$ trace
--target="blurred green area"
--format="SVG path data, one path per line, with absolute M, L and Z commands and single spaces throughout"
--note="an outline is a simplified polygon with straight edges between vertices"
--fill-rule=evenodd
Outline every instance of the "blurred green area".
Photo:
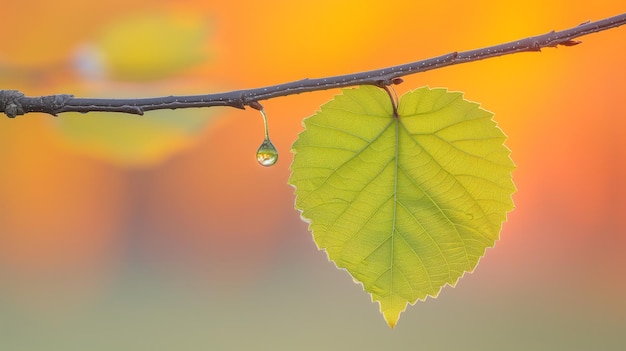
M 390 330 L 361 287 L 351 282 L 346 272 L 337 270 L 313 247 L 302 224 L 290 220 L 282 229 L 292 234 L 276 251 L 270 266 L 258 271 L 244 283 L 229 275 L 231 265 L 221 266 L 218 274 L 205 274 L 216 267 L 180 267 L 174 270 L 162 262 L 136 264 L 127 267 L 123 276 L 89 303 L 67 302 L 44 311 L 31 311 L 0 301 L 0 343 L 4 350 L 155 350 L 386 350 L 501 350 L 522 351 L 621 350 L 626 339 L 623 333 L 623 309 L 591 296 L 581 300 L 580 291 L 556 281 L 536 280 L 534 286 L 525 286 L 509 278 L 510 263 L 504 255 L 488 257 L 476 273 L 466 276 L 455 289 L 445 288 L 439 298 L 421 302 L 404 313 L 401 324 Z M 549 254 L 549 250 L 538 250 L 537 259 Z M 523 235 L 523 232 L 510 232 L 506 235 Z

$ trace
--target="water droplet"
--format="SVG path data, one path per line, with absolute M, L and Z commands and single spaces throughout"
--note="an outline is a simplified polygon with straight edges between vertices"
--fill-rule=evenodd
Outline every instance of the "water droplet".
M 262 166 L 268 167 L 273 165 L 277 162 L 278 158 L 278 151 L 269 139 L 269 135 L 267 117 L 263 108 L 261 106 L 260 112 L 262 116 L 264 124 L 264 140 L 258 149 L 256 154 L 257 160 Z
M 278 158 L 278 151 L 269 139 L 265 139 L 258 149 L 256 155 L 257 161 L 263 166 L 268 167 L 273 165 L 277 162 Z

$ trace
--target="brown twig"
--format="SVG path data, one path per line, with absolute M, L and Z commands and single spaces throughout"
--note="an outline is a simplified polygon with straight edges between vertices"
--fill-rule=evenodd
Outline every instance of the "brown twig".
M 171 109 L 199 107 L 228 106 L 242 109 L 259 101 L 278 97 L 307 92 L 360 85 L 376 85 L 381 86 L 393 84 L 394 79 L 404 76 L 447 66 L 516 53 L 538 51 L 545 47 L 572 46 L 581 43 L 573 39 L 592 33 L 598 32 L 626 24 L 626 13 L 593 22 L 586 22 L 572 28 L 556 32 L 554 31 L 544 34 L 484 48 L 462 52 L 455 52 L 428 59 L 381 69 L 325 78 L 307 79 L 271 86 L 252 89 L 202 95 L 157 97 L 153 98 L 127 99 L 80 98 L 67 94 L 38 97 L 28 97 L 19 91 L 11 90 L 0 90 L 0 111 L 12 118 L 29 112 L 40 112 L 55 115 L 66 112 L 88 112 L 97 111 L 118 112 L 142 115 L 147 111 L 162 109 Z

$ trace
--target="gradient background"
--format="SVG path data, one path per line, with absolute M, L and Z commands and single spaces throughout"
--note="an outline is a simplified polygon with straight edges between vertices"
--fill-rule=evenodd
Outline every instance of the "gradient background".
M 256 111 L 221 108 L 201 111 L 210 121 L 187 136 L 137 132 L 139 148 L 145 139 L 163 140 L 132 159 L 116 157 L 96 146 L 72 142 L 60 132 L 59 122 L 73 116 L 52 117 L 34 114 L 13 119 L 0 118 L 0 350 L 317 350 L 438 349 L 492 350 L 622 350 L 626 340 L 626 26 L 580 38 L 584 44 L 485 60 L 410 76 L 397 89 L 399 93 L 424 85 L 464 91 L 467 98 L 494 112 L 508 139 L 516 165 L 516 210 L 510 214 L 495 249 L 489 250 L 474 273 L 465 276 L 455 288 L 445 288 L 439 297 L 408 308 L 393 331 L 388 328 L 367 294 L 319 253 L 293 205 L 293 190 L 287 184 L 290 149 L 303 120 L 338 91 L 308 93 L 263 102 L 270 120 L 270 133 L 281 154 L 278 165 L 265 169 L 256 164 L 254 153 L 262 139 L 262 120 Z M 265 86 L 308 77 L 320 77 L 385 67 L 454 51 L 472 49 L 565 28 L 625 12 L 623 0 L 574 3 L 570 1 L 472 2 L 365 1 L 265 2 L 124 0 L 7 1 L 1 5 L 0 89 L 18 89 L 29 95 L 68 93 L 85 96 L 122 88 L 138 96 L 201 93 Z M 103 45 L 99 37 L 126 17 L 167 15 L 195 31 L 206 30 L 201 61 L 147 77 L 130 77 L 120 73 L 91 77 L 77 66 L 77 48 Z M 132 54 L 148 62 L 169 51 Z M 169 111 L 169 122 L 181 112 Z M 133 154 L 132 145 L 122 151 Z

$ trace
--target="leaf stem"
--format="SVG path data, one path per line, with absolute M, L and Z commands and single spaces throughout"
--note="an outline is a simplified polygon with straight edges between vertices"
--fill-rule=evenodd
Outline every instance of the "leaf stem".
M 0 111 L 11 118 L 31 112 L 39 112 L 55 115 L 66 112 L 79 112 L 83 113 L 96 111 L 117 112 L 141 115 L 150 110 L 228 106 L 242 109 L 258 101 L 295 94 L 350 86 L 365 85 L 384 86 L 394 84 L 394 80 L 400 77 L 443 67 L 521 52 L 537 52 L 546 47 L 571 46 L 582 43 L 573 39 L 626 24 L 626 13 L 596 21 L 583 23 L 575 27 L 556 32 L 552 31 L 548 33 L 489 47 L 461 52 L 454 52 L 432 58 L 370 71 L 323 78 L 305 79 L 277 85 L 251 89 L 202 95 L 172 96 L 132 99 L 79 98 L 66 94 L 32 97 L 28 97 L 16 90 L 0 90 Z
M 397 118 L 399 117 L 398 110 L 398 97 L 396 92 L 392 85 L 382 85 L 381 88 L 383 88 L 387 93 L 390 99 L 392 105 L 393 111 L 393 115 L 396 119 Z
M 264 124 L 264 140 L 269 140 L 269 132 L 267 116 L 266 115 L 264 109 L 260 109 L 262 110 L 259 110 L 262 116 Z

